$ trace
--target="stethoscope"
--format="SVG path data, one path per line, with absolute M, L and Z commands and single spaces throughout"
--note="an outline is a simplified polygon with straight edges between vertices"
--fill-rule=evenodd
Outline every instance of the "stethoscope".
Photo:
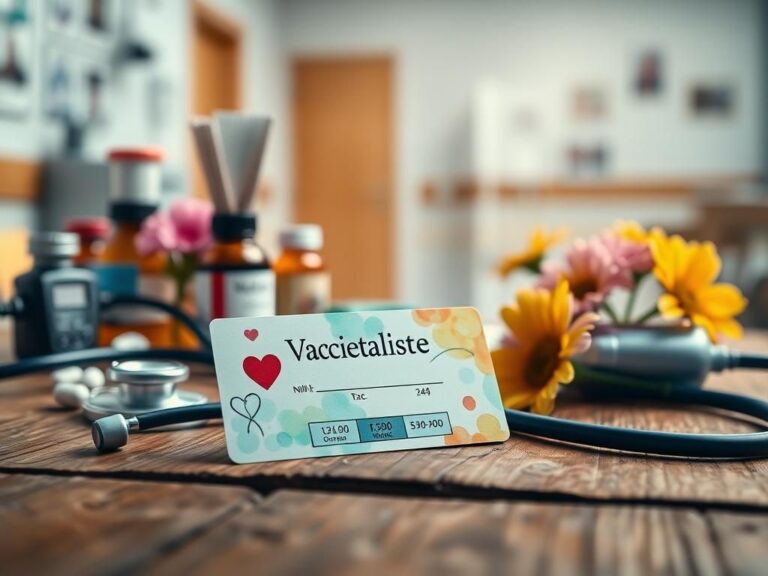
M 686 328 L 650 329 L 640 327 L 609 330 L 595 334 L 590 350 L 577 359 L 577 377 L 588 392 L 598 390 L 600 398 L 626 401 L 651 400 L 680 405 L 707 407 L 746 415 L 768 424 L 768 402 L 751 397 L 699 388 L 707 374 L 733 368 L 768 369 L 768 355 L 743 354 L 710 344 L 703 330 Z M 94 446 L 103 453 L 127 445 L 130 433 L 221 418 L 221 404 L 207 403 L 202 395 L 180 392 L 176 386 L 188 377 L 188 368 L 178 362 L 190 362 L 214 365 L 206 335 L 196 328 L 203 349 L 195 351 L 170 349 L 130 350 L 98 349 L 52 355 L 0 366 L 0 378 L 77 364 L 113 360 L 108 375 L 114 384 L 104 405 L 109 407 L 104 416 L 90 408 L 83 410 L 96 418 L 91 425 Z M 658 455 L 703 458 L 768 458 L 768 431 L 734 434 L 695 434 L 642 430 L 588 423 L 506 409 L 506 419 L 512 431 L 579 445 Z

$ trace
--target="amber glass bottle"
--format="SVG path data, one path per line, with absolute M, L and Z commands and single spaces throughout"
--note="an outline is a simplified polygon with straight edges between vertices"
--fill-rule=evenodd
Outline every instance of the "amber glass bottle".
M 316 225 L 295 225 L 284 230 L 280 236 L 280 243 L 283 250 L 275 265 L 275 270 L 277 277 L 277 314 L 297 314 L 318 313 L 326 311 L 330 305 L 330 277 L 320 251 L 323 245 L 322 227 Z
M 114 232 L 102 254 L 100 274 L 102 290 L 120 292 L 131 283 L 139 295 L 172 303 L 174 294 L 172 280 L 165 274 L 167 255 L 163 253 L 144 255 L 138 253 L 134 240 L 140 230 L 142 222 L 156 211 L 160 194 L 160 168 L 161 152 L 149 149 L 114 150 L 110 155 L 110 215 L 114 225 Z M 116 335 L 133 330 L 142 334 L 149 339 L 153 347 L 166 347 L 172 344 L 170 319 L 163 313 L 152 309 L 126 306 L 114 309 L 103 315 L 100 330 L 100 345 L 108 345 Z
M 111 223 L 106 218 L 79 218 L 68 221 L 66 231 L 77 234 L 80 239 L 80 252 L 73 260 L 74 265 L 80 267 L 85 267 L 97 264 L 102 260 L 103 253 L 111 232 Z
M 212 223 L 213 244 L 204 254 L 195 276 L 195 283 L 198 315 L 202 323 L 206 324 L 215 318 L 235 317 L 272 316 L 275 310 L 275 275 L 265 251 L 255 240 L 256 218 L 255 214 L 215 214 Z

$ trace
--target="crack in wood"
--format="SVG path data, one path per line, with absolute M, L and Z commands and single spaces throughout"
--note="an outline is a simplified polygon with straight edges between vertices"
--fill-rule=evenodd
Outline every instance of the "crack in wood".
M 0 473 L 37 476 L 72 477 L 150 482 L 182 483 L 192 485 L 215 486 L 233 486 L 247 488 L 264 497 L 281 490 L 367 496 L 392 496 L 434 499 L 445 499 L 484 502 L 492 501 L 589 505 L 594 506 L 667 507 L 700 511 L 720 511 L 753 514 L 768 514 L 768 505 L 718 501 L 653 498 L 589 497 L 559 492 L 544 492 L 491 487 L 480 487 L 449 482 L 426 482 L 379 480 L 337 477 L 309 477 L 297 475 L 283 477 L 273 476 L 230 477 L 211 474 L 195 475 L 122 471 L 100 472 L 0 467 Z

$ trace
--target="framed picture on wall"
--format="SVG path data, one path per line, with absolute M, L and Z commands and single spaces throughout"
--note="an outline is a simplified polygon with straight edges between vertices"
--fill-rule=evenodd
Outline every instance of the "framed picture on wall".
M 76 97 L 75 93 L 79 87 L 78 78 L 79 74 L 75 60 L 70 54 L 48 50 L 45 56 L 43 68 L 42 81 L 43 108 L 45 115 L 50 118 L 65 121 L 75 119 L 78 115 L 76 108 Z
M 576 178 L 599 178 L 605 176 L 609 170 L 610 154 L 610 149 L 604 142 L 594 142 L 590 143 L 580 142 L 574 142 L 566 147 L 566 155 L 570 176 Z
M 594 84 L 584 84 L 574 87 L 570 95 L 570 116 L 575 121 L 584 123 L 589 122 L 598 122 L 607 118 L 608 112 L 608 100 L 606 92 L 600 85 Z
M 82 105 L 87 123 L 95 125 L 103 125 L 107 123 L 109 118 L 109 68 L 104 62 L 89 62 L 85 61 L 81 69 L 80 81 L 82 85 L 81 97 L 85 99 Z
M 120 5 L 118 0 L 47 0 L 45 5 L 47 29 L 50 34 L 49 40 L 56 42 L 66 42 L 69 50 L 83 50 L 97 46 L 101 48 L 114 44 L 118 34 Z
M 687 106 L 689 114 L 696 119 L 726 119 L 731 117 L 735 114 L 736 102 L 736 91 L 733 83 L 725 81 L 698 81 L 690 84 L 687 93 Z
M 50 118 L 80 125 L 97 126 L 107 124 L 109 120 L 109 95 L 115 51 L 118 44 L 122 4 L 120 0 L 45 0 L 47 29 L 41 86 L 44 113 Z
M 62 121 L 71 121 L 79 124 L 102 125 L 108 123 L 109 101 L 109 68 L 106 62 L 79 57 L 72 54 L 49 50 L 46 55 L 42 81 L 45 113 L 48 117 Z
M 82 2 L 77 0 L 45 0 L 45 20 L 48 32 L 65 35 L 73 35 L 77 33 L 78 26 L 78 22 L 81 17 Z
M 118 6 L 116 0 L 87 0 L 84 22 L 86 29 L 90 32 L 105 35 L 116 35 L 118 23 L 117 12 Z
M 636 54 L 632 66 L 631 86 L 633 94 L 639 98 L 654 98 L 660 96 L 663 92 L 665 88 L 665 59 L 661 50 L 657 48 L 639 50 Z
M 0 0 L 0 115 L 10 117 L 25 117 L 29 112 L 32 92 L 34 52 L 32 15 L 27 1 Z

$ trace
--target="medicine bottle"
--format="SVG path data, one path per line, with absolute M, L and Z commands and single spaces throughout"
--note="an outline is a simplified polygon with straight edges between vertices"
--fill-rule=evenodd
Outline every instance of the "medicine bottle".
M 142 222 L 157 210 L 160 198 L 162 152 L 155 149 L 118 149 L 109 153 L 110 171 L 110 216 L 114 225 L 114 232 L 104 251 L 101 264 L 98 269 L 101 290 L 118 294 L 132 293 L 169 303 L 173 302 L 174 292 L 173 282 L 165 273 L 167 262 L 167 254 L 161 252 L 145 255 L 140 254 L 135 247 L 134 239 L 140 230 Z M 171 345 L 171 321 L 164 313 L 153 309 L 135 306 L 116 308 L 103 315 L 100 330 L 100 345 L 109 345 L 113 338 L 122 333 L 132 331 L 144 334 L 154 347 Z
M 275 264 L 275 270 L 277 277 L 277 314 L 297 314 L 318 313 L 326 311 L 330 305 L 330 277 L 320 252 L 323 245 L 323 230 L 319 225 L 294 225 L 282 231 L 279 238 L 283 252 Z
M 251 213 L 230 214 L 217 212 L 212 218 L 212 232 L 214 243 L 203 255 L 195 277 L 198 317 L 204 325 L 216 318 L 256 316 L 273 316 L 275 311 L 275 275 L 265 251 L 255 240 L 257 224 L 256 215 Z
M 110 221 L 104 218 L 79 218 L 68 221 L 66 228 L 67 232 L 75 233 L 79 236 L 80 242 L 80 250 L 78 255 L 74 257 L 73 262 L 75 266 L 82 267 L 87 267 L 98 263 L 102 258 L 108 240 L 111 233 L 111 225 Z

